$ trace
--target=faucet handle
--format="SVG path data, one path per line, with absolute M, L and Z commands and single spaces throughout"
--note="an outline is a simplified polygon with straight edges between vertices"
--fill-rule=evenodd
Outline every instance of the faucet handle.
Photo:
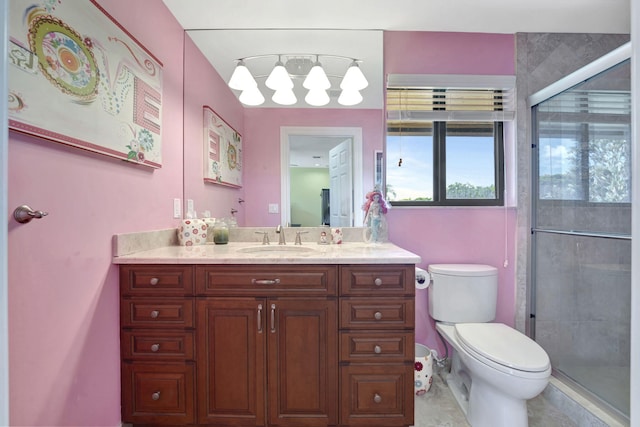
M 264 231 L 257 231 L 254 233 L 258 234 L 262 234 L 263 235 L 262 244 L 265 245 L 269 245 L 270 243 L 268 235 L 268 232 Z
M 297 245 L 301 245 L 302 244 L 301 239 L 301 234 L 305 234 L 309 232 L 307 231 L 298 231 L 296 232 L 295 243 L 293 244 Z

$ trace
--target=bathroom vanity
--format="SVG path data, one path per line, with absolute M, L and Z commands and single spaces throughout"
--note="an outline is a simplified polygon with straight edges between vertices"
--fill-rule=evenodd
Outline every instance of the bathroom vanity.
M 371 245 L 352 243 L 325 246 L 307 243 L 300 247 L 259 246 L 254 242 L 233 242 L 225 246 L 211 245 L 195 247 L 168 246 L 114 257 L 114 262 L 120 264 L 122 385 L 122 420 L 137 425 L 284 426 L 413 426 L 414 294 L 415 265 L 421 258 L 392 244 Z

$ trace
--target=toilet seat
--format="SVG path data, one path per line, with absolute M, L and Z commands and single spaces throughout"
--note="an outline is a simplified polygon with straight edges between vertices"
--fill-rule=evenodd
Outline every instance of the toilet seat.
M 522 375 L 546 372 L 550 369 L 550 361 L 547 354 L 540 345 L 525 335 L 512 328 L 500 323 L 461 323 L 454 326 L 456 338 L 463 348 L 485 363 L 501 371 L 513 374 L 517 371 Z

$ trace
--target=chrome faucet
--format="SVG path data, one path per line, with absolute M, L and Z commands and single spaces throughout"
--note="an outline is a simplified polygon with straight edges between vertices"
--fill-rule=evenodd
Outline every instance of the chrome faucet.
M 279 224 L 276 228 L 276 232 L 279 236 L 279 240 L 278 244 L 281 245 L 286 245 L 285 235 L 283 227 L 280 225 Z

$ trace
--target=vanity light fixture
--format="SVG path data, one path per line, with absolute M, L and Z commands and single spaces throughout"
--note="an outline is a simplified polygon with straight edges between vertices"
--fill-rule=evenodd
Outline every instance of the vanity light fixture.
M 243 104 L 253 106 L 261 105 L 265 100 L 257 81 L 264 79 L 264 86 L 268 89 L 273 90 L 272 100 L 279 105 L 294 105 L 298 100 L 294 92 L 294 80 L 302 80 L 301 86 L 309 91 L 304 100 L 311 106 L 323 106 L 328 104 L 331 100 L 328 92 L 334 84 L 331 80 L 340 81 L 339 86 L 342 92 L 338 98 L 338 103 L 345 106 L 351 106 L 359 104 L 363 99 L 360 91 L 368 86 L 368 82 L 359 66 L 360 60 L 354 58 L 335 55 L 307 54 L 268 54 L 241 58 L 236 60 L 236 66 L 228 84 L 231 89 L 241 91 L 239 99 Z M 253 62 L 257 65 L 259 60 L 270 57 L 277 58 L 274 66 L 268 74 L 252 76 L 245 62 Z M 333 69 L 339 69 L 341 60 L 349 63 L 344 73 Z M 332 73 L 328 74 L 320 61 L 321 57 L 325 59 Z

